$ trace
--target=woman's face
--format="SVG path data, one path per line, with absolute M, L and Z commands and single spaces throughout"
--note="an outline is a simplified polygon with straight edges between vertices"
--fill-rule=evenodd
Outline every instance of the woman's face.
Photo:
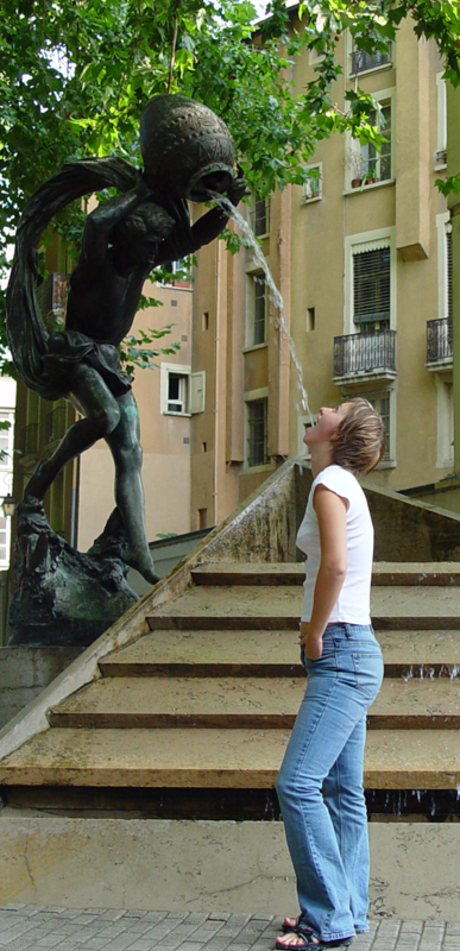
M 308 425 L 305 432 L 303 440 L 306 445 L 310 447 L 321 444 L 328 443 L 337 431 L 341 423 L 346 416 L 350 408 L 351 403 L 342 403 L 337 408 L 323 407 L 320 408 L 316 424 L 313 426 Z

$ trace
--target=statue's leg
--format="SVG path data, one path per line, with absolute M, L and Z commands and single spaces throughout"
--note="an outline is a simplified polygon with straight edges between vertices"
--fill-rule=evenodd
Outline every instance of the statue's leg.
M 120 411 L 120 420 L 116 428 L 105 437 L 111 451 L 115 465 L 115 499 L 123 519 L 129 547 L 123 551 L 123 560 L 142 574 L 144 578 L 153 584 L 158 580 L 149 549 L 146 534 L 144 496 L 143 486 L 141 477 L 142 451 L 140 444 L 139 416 L 135 399 L 131 390 L 117 400 Z
M 91 446 L 100 439 L 105 437 L 118 425 L 120 418 L 118 403 L 96 370 L 82 364 L 74 372 L 71 382 L 71 391 L 68 398 L 87 416 L 71 426 L 50 458 L 42 460 L 37 466 L 26 487 L 24 494 L 25 498 L 32 496 L 41 500 L 64 465 Z

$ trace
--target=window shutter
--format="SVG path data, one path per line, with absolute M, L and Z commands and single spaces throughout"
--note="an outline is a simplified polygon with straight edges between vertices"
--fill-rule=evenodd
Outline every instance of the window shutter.
M 353 255 L 353 296 L 354 318 L 355 323 L 376 323 L 389 325 L 390 319 L 390 247 L 381 247 L 375 249 L 358 252 Z
M 189 411 L 192 415 L 204 412 L 205 408 L 205 371 L 199 371 L 190 374 L 190 406 Z

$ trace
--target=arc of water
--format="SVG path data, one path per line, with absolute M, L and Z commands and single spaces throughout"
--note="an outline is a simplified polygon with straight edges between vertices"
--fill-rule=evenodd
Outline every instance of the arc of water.
M 220 205 L 224 206 L 238 225 L 254 253 L 255 258 L 262 269 L 270 292 L 270 298 L 275 305 L 278 311 L 277 325 L 287 338 L 291 357 L 297 372 L 297 385 L 301 395 L 301 405 L 303 410 L 308 413 L 310 423 L 314 426 L 314 420 L 309 405 L 307 392 L 304 385 L 302 368 L 298 358 L 295 345 L 287 325 L 283 298 L 274 280 L 264 255 L 248 223 L 240 213 L 226 197 L 215 194 L 213 195 Z

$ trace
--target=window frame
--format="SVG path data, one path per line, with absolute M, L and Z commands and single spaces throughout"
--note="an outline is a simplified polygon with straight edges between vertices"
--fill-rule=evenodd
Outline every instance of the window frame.
M 12 490 L 13 472 L 14 434 L 15 413 L 12 408 L 4 407 L 0 409 L 0 420 L 9 422 L 10 426 L 8 430 L 1 431 L 6 439 L 6 458 L 0 460 L 0 498 L 4 498 Z M 1 548 L 3 547 L 0 543 L 0 569 L 5 569 L 9 567 L 10 563 L 11 535 L 11 517 L 4 516 L 2 510 L 0 513 L 0 533 L 4 531 L 5 539 L 4 543 L 5 551 L 5 559 L 1 558 Z
M 350 334 L 363 332 L 355 322 L 354 317 L 354 255 L 369 250 L 377 250 L 378 248 L 389 247 L 390 251 L 390 309 L 389 330 L 396 330 L 397 318 L 396 257 L 396 243 L 395 226 L 386 229 L 382 229 L 346 236 L 345 241 L 345 265 L 343 334 Z
M 247 272 L 247 300 L 246 339 L 245 350 L 251 350 L 261 347 L 266 347 L 268 338 L 269 301 L 267 284 L 264 273 L 259 267 L 255 267 Z M 263 321 L 256 318 L 256 313 L 257 301 L 263 297 L 264 299 L 264 314 Z M 263 339 L 256 341 L 256 328 L 262 326 L 263 322 Z M 256 292 L 258 283 L 263 284 L 264 290 L 264 294 L 258 298 Z
M 245 470 L 252 472 L 272 468 L 272 462 L 268 450 L 268 387 L 245 394 Z M 263 444 L 264 452 L 264 461 L 251 463 L 250 459 L 254 457 L 251 453 L 251 425 L 250 412 L 256 403 L 264 403 L 265 413 L 264 417 L 265 427 Z
M 189 409 L 189 385 L 191 370 L 190 365 L 170 364 L 162 362 L 160 366 L 160 377 L 161 393 L 160 406 L 162 415 L 170 415 L 174 416 L 187 417 L 191 416 Z M 183 380 L 183 384 L 185 391 L 182 410 L 174 410 L 169 408 L 170 399 L 169 396 L 169 380 L 172 375 L 178 376 Z
M 452 225 L 449 211 L 436 215 L 437 239 L 437 257 L 438 279 L 438 319 L 449 319 L 450 313 L 452 306 L 452 260 L 451 256 L 452 252 L 452 247 L 449 254 L 449 240 L 448 235 L 452 234 Z
M 386 186 L 395 182 L 395 132 L 394 125 L 396 116 L 395 107 L 395 88 L 380 90 L 372 94 L 376 101 L 382 109 L 390 106 L 390 147 L 388 153 L 376 152 L 375 162 L 381 167 L 382 158 L 390 157 L 390 173 L 389 177 L 375 179 L 366 182 L 366 178 L 370 178 L 368 172 L 364 172 L 365 163 L 369 164 L 368 158 L 363 157 L 363 149 L 374 147 L 367 144 L 362 147 L 358 139 L 354 138 L 348 133 L 345 140 L 346 157 L 345 166 L 345 179 L 344 188 L 345 194 L 357 194 L 370 188 Z M 359 179 L 360 183 L 358 188 L 351 183 Z M 384 136 L 386 130 L 382 129 L 382 133 Z M 373 156 L 369 161 L 375 161 Z M 378 124 L 380 130 L 380 119 Z
M 255 237 L 261 239 L 268 236 L 270 231 L 270 197 L 260 198 L 257 195 L 253 195 L 252 200 L 252 205 L 250 213 L 250 225 Z M 264 230 L 258 230 L 258 221 L 263 221 L 265 225 Z M 259 216 L 258 211 L 262 205 L 263 207 L 263 214 Z
M 319 171 L 319 175 L 305 180 L 302 185 L 302 192 L 301 203 L 304 205 L 313 203 L 322 199 L 323 197 L 323 181 L 322 162 L 315 162 L 317 163 L 312 163 L 305 166 L 305 171 L 307 172 L 318 169 Z M 309 182 L 317 183 L 318 187 L 318 191 L 310 195 L 308 193 Z

